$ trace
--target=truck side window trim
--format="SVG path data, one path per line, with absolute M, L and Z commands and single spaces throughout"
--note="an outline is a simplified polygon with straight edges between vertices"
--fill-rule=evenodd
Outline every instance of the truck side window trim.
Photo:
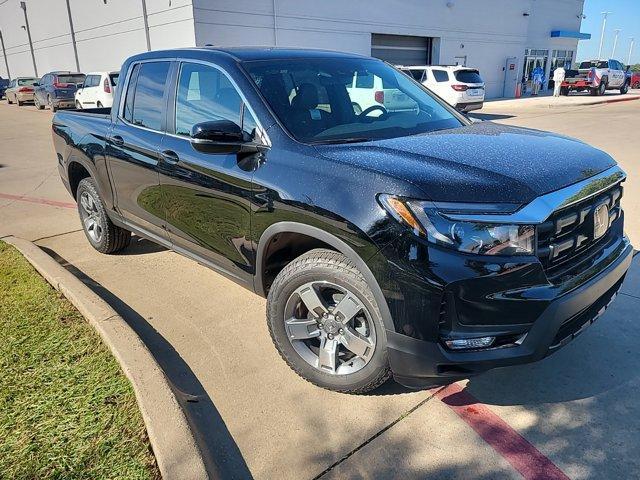
M 271 147 L 271 142 L 261 122 L 253 109 L 247 100 L 242 90 L 228 72 L 220 66 L 212 62 L 187 58 L 179 58 L 174 59 L 179 63 L 175 80 L 171 85 L 172 93 L 170 100 L 173 105 L 173 119 L 168 119 L 167 124 L 166 135 L 188 141 L 189 138 L 175 133 L 175 117 L 179 78 L 184 63 L 195 64 L 199 64 L 211 67 L 219 71 L 224 75 L 234 88 L 240 97 L 241 101 L 241 127 L 244 128 L 245 119 L 244 112 L 248 111 L 256 125 L 257 137 L 264 146 Z
M 154 130 L 128 122 L 124 116 L 124 111 L 127 93 L 132 82 L 133 73 L 137 65 L 145 63 L 166 61 L 176 64 L 178 73 L 172 78 L 171 69 L 167 80 L 172 82 L 169 86 L 169 99 L 173 104 L 173 115 L 175 118 L 175 105 L 180 71 L 183 63 L 187 63 L 200 64 L 212 67 L 218 70 L 228 79 L 240 96 L 242 103 L 242 121 L 244 124 L 244 114 L 245 108 L 251 114 L 256 124 L 257 136 L 262 144 L 267 147 L 271 147 L 271 141 L 266 131 L 251 105 L 247 101 L 246 97 L 236 82 L 226 70 L 218 65 L 208 61 L 186 58 L 155 58 L 133 62 L 127 69 L 127 76 L 122 84 L 122 93 L 119 99 L 117 115 L 117 119 L 129 126 L 167 135 L 184 140 L 189 140 L 185 137 L 171 132 L 175 129 L 175 119 L 167 118 L 165 124 L 165 128 L 161 131 Z

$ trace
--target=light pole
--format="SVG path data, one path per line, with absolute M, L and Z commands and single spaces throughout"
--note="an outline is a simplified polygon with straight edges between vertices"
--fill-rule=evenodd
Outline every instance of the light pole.
M 611 56 L 612 60 L 615 56 L 615 53 L 617 45 L 619 33 L 621 32 L 621 29 L 615 29 L 614 31 L 615 33 L 614 42 Z
M 605 11 L 600 13 L 603 15 L 603 21 L 602 26 L 601 35 L 598 53 L 598 59 L 601 59 L 605 30 L 606 26 L 607 16 L 613 12 L 609 12 Z
M 26 3 L 23 1 L 20 2 L 20 7 L 23 11 L 25 20 L 26 30 L 28 37 L 33 64 L 35 76 L 38 77 L 38 75 L 36 63 L 34 51 L 28 20 Z
M 147 9 L 146 4 L 146 0 L 142 0 L 143 19 L 145 31 L 147 51 L 151 51 L 150 38 L 148 20 Z
M 0 30 L 0 41 L 2 48 L 3 54 L 8 78 L 11 79 L 11 77 L 9 69 L 8 61 L 5 48 L 2 32 Z
M 70 5 L 70 0 L 66 0 L 66 4 L 67 8 L 69 24 L 70 26 L 71 36 L 74 53 L 76 66 L 76 72 L 80 72 L 79 60 L 76 42 L 75 34 L 72 17 Z
M 634 45 L 634 37 L 630 37 L 630 45 L 628 57 L 627 65 L 630 65 L 631 61 L 631 58 Z M 6 60 L 6 57 L 5 58 Z

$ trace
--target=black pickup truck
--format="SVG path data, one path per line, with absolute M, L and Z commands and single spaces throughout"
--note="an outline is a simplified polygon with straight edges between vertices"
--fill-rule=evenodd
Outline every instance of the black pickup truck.
M 267 298 L 267 322 L 276 347 L 295 372 L 319 386 L 345 392 L 364 392 L 379 386 L 392 375 L 403 385 L 418 387 L 457 380 L 496 367 L 540 360 L 564 345 L 597 319 L 614 299 L 632 259 L 632 247 L 623 232 L 622 194 L 625 175 L 610 156 L 577 140 L 539 131 L 470 120 L 413 80 L 382 61 L 363 56 L 316 50 L 264 48 L 194 48 L 145 53 L 126 60 L 112 109 L 59 112 L 53 118 L 53 137 L 61 179 L 77 203 L 87 239 L 98 252 L 113 254 L 127 247 L 132 232 L 188 256 Z M 350 97 L 355 79 L 377 77 L 385 84 L 385 95 L 396 93 L 412 100 L 411 108 L 388 112 L 373 94 L 370 103 L 355 110 Z

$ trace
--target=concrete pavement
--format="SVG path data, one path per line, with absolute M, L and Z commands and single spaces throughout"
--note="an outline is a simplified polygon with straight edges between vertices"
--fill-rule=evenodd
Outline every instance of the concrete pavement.
M 391 383 L 368 396 L 348 396 L 319 389 L 298 378 L 279 358 L 268 336 L 264 314 L 264 300 L 194 262 L 138 238 L 123 255 L 105 256 L 92 250 L 80 230 L 76 210 L 63 205 L 71 201 L 58 179 L 50 139 L 50 112 L 5 105 L 0 106 L 0 236 L 11 233 L 35 240 L 97 292 L 131 325 L 152 352 L 175 387 L 187 416 L 219 471 L 236 478 L 312 478 L 324 473 L 324 478 L 519 478 L 518 453 L 500 449 L 499 439 L 478 435 L 475 423 L 466 420 L 431 391 L 409 392 Z M 572 479 L 640 477 L 640 466 L 635 456 L 640 440 L 638 396 L 640 357 L 633 341 L 640 335 L 640 323 L 633 321 L 640 305 L 638 257 L 628 283 L 611 310 L 578 339 L 558 353 L 537 364 L 500 369 L 462 383 L 464 390 L 505 422 L 514 445 L 525 442 Z M 640 139 L 633 135 L 640 102 L 566 110 L 497 109 L 488 105 L 480 114 L 502 122 L 547 129 L 577 136 L 613 154 L 629 173 L 624 201 L 628 230 L 637 245 L 640 241 L 640 225 L 634 213 L 640 205 L 640 171 L 636 162 Z M 495 420 L 473 405 L 460 406 L 492 428 Z

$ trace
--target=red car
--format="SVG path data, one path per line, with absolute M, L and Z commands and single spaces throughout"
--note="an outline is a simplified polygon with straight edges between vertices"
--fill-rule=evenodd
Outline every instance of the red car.
M 635 89 L 639 89 L 640 87 L 640 72 L 634 72 L 632 74 L 630 83 L 631 87 Z

